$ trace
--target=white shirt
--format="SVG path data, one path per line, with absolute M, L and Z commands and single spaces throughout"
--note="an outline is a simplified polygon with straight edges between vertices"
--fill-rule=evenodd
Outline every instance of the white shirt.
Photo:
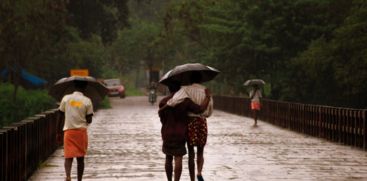
M 252 89 L 250 92 L 250 97 L 252 97 L 251 101 L 254 102 L 260 102 L 260 99 L 262 96 L 260 89 L 257 89 L 256 91 Z
M 177 91 L 174 95 L 167 103 L 167 105 L 173 107 L 178 104 L 184 101 L 185 98 L 189 98 L 195 103 L 199 105 L 201 105 L 204 100 L 206 96 L 205 91 L 206 87 L 200 84 L 194 84 L 186 86 L 182 86 L 179 91 Z M 211 97 L 208 105 L 206 110 L 203 113 L 199 115 L 197 114 L 189 113 L 189 116 L 194 117 L 200 116 L 207 117 L 211 116 L 213 109 L 213 100 Z
M 71 94 L 67 95 L 64 96 L 60 104 L 59 109 L 61 111 L 65 113 L 65 123 L 63 129 L 63 130 L 74 129 L 83 128 L 87 128 L 86 114 L 87 115 L 93 114 L 93 105 L 90 99 L 82 94 L 81 92 L 76 91 Z

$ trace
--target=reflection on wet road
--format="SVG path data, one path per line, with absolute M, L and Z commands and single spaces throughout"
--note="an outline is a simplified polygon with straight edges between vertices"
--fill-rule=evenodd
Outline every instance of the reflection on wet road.
M 224 181 L 231 180 L 242 181 L 249 180 L 253 181 L 262 180 L 367 180 L 367 152 L 299 134 L 282 129 L 260 121 L 257 127 L 252 127 L 253 120 L 239 116 L 215 110 L 213 116 L 208 119 L 209 138 L 205 151 L 204 178 L 210 181 Z M 146 97 L 129 97 L 125 99 L 111 98 L 112 109 L 99 110 L 94 117 L 94 121 L 89 129 L 89 146 L 85 169 L 84 180 L 90 180 L 107 181 L 111 180 L 132 181 L 160 181 L 165 180 L 164 165 L 164 155 L 161 151 L 160 124 L 157 112 L 157 105 L 150 105 Z M 61 147 L 41 167 L 29 180 L 64 180 L 63 155 Z M 182 176 L 183 181 L 188 181 L 187 154 L 184 158 L 184 164 Z M 73 165 L 73 179 L 76 180 L 76 161 Z

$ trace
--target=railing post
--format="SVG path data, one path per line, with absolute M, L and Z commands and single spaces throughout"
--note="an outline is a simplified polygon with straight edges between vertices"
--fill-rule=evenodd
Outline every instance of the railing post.
M 19 180 L 15 177 L 17 177 L 17 175 L 16 171 L 18 171 L 16 167 L 16 163 L 17 157 L 18 157 L 16 153 L 17 149 L 16 129 L 14 126 L 4 126 L 6 127 L 2 127 L 7 130 L 7 143 L 8 147 L 7 152 L 7 162 L 6 166 L 7 176 L 7 180 Z
M 291 105 L 288 103 L 287 102 L 284 106 L 285 111 L 287 116 L 286 116 L 285 120 L 286 120 L 287 129 L 290 129 L 290 119 L 291 115 L 289 106 Z
M 348 132 L 348 123 L 349 119 L 348 118 L 348 114 L 347 114 L 348 112 L 345 108 L 343 111 L 344 124 L 343 122 L 343 144 L 347 144 L 348 142 L 348 135 L 349 137 Z
M 328 115 L 326 129 L 327 127 L 327 135 L 326 139 L 331 140 L 332 140 L 332 136 L 333 132 L 332 127 L 334 118 L 335 118 L 333 114 L 333 108 L 329 107 L 327 113 Z
M 47 159 L 46 150 L 45 148 L 46 144 L 46 140 L 48 135 L 44 134 L 46 133 L 46 115 L 44 114 L 38 114 L 34 116 L 37 117 L 38 117 L 39 126 L 38 127 L 39 145 L 38 143 L 39 157 L 39 163 Z
M 1 144 L 0 151 L 0 166 L 1 164 L 0 171 L 0 180 L 8 180 L 8 136 L 7 129 L 0 129 L 0 146 Z
M 353 128 L 353 132 L 354 136 L 353 134 L 354 140 L 354 145 L 356 148 L 358 144 L 357 143 L 358 136 L 357 127 L 358 115 L 356 110 L 353 110 L 353 121 L 354 123 Z
M 337 142 L 338 142 L 339 138 L 339 123 L 341 118 L 340 117 L 338 113 L 339 109 L 340 108 L 335 108 L 334 111 L 335 117 L 338 119 L 334 121 L 334 140 L 332 141 Z
M 21 121 L 25 123 L 26 123 L 27 135 L 26 151 L 27 155 L 26 157 L 27 169 L 27 177 L 30 177 L 33 171 L 37 169 L 38 163 L 38 157 L 36 149 L 37 145 L 37 136 L 36 129 L 37 131 L 36 119 L 38 119 L 34 117 L 30 117 L 25 120 Z
M 367 110 L 364 110 L 363 113 L 363 147 L 366 151 L 367 145 L 367 122 L 366 124 L 367 118 Z
M 340 113 L 341 111 L 339 107 L 336 111 L 336 116 L 337 114 L 338 118 L 336 125 L 336 137 L 335 141 L 340 143 L 341 137 L 341 125 L 342 117 Z
M 47 155 L 52 154 L 56 149 L 58 145 L 57 144 L 56 136 L 58 129 L 57 125 L 58 125 L 57 114 L 56 110 L 54 109 L 55 110 L 51 110 L 44 112 L 46 116 L 47 132 L 47 140 L 46 144 L 47 150 Z
M 318 137 L 322 137 L 323 131 L 322 127 L 323 123 L 323 108 L 319 106 L 318 109 L 318 117 L 317 121 L 318 129 Z
M 26 128 L 25 123 L 19 122 L 11 124 L 15 127 L 15 128 L 17 136 L 15 137 L 17 138 L 16 143 L 16 150 L 17 157 L 18 159 L 16 160 L 17 174 L 19 178 L 19 180 L 25 180 L 27 179 L 26 166 Z

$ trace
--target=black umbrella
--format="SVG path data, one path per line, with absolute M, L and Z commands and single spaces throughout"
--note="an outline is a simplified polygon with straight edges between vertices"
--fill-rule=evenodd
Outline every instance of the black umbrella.
M 256 86 L 261 86 L 265 85 L 265 81 L 264 81 L 261 79 L 249 79 L 251 80 L 247 80 L 244 84 L 244 86 L 253 86 L 258 85 Z
M 89 76 L 73 76 L 69 77 L 63 78 L 59 80 L 50 88 L 48 93 L 57 100 L 60 102 L 64 95 L 65 95 L 73 93 L 76 90 L 74 85 L 74 81 L 85 81 L 87 82 L 87 86 L 84 92 L 84 95 L 88 97 L 94 102 L 98 102 L 102 101 L 104 96 L 108 93 L 108 89 L 94 78 Z
M 172 82 L 176 81 L 181 82 L 182 85 L 186 85 L 191 83 L 191 75 L 195 72 L 196 72 L 200 73 L 202 82 L 206 82 L 212 80 L 221 72 L 216 69 L 199 63 L 187 63 L 189 64 L 185 64 L 174 67 L 173 69 L 169 71 L 161 78 L 159 82 L 163 84 L 168 85 Z

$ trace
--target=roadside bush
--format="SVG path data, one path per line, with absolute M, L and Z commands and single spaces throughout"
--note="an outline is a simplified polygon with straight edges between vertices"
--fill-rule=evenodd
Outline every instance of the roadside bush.
M 111 108 L 111 105 L 109 101 L 109 97 L 108 99 L 107 95 L 99 105 L 98 107 L 101 109 L 107 109 Z
M 13 94 L 14 86 L 10 84 L 0 84 L 0 126 L 1 127 L 11 124 L 11 123 L 20 121 L 25 118 L 29 117 L 55 107 L 56 107 L 55 101 L 48 95 L 46 90 L 26 90 L 20 87 L 18 90 L 17 96 L 15 102 L 13 99 Z

